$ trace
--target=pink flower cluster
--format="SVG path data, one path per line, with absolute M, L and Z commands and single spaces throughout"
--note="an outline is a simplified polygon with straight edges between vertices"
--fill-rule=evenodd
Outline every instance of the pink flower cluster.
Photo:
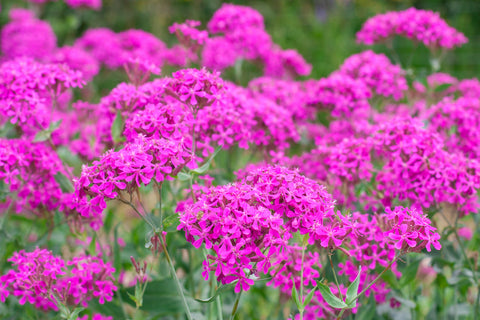
M 75 9 L 80 8 L 90 8 L 95 10 L 99 10 L 102 6 L 102 0 L 65 0 L 65 3 L 69 6 Z M 50 1 L 57 1 L 55 0 L 27 0 L 32 3 L 42 4 L 46 3 Z
M 118 151 L 110 150 L 90 166 L 83 166 L 81 177 L 75 180 L 75 194 L 77 202 L 77 209 L 82 217 L 93 219 L 91 226 L 97 230 L 102 224 L 101 214 L 106 207 L 106 199 L 123 199 L 122 192 L 130 195 L 142 185 L 148 185 L 154 178 L 157 183 L 170 179 L 169 175 L 175 176 L 192 158 L 190 151 L 181 143 L 169 140 L 149 138 L 139 135 L 135 141 L 125 144 L 124 148 Z
M 440 235 L 436 232 L 436 228 L 431 226 L 431 222 L 425 214 L 415 209 L 396 207 L 393 211 L 386 207 L 386 213 L 382 216 L 384 225 L 383 227 L 388 230 L 388 238 L 394 243 L 394 248 L 403 252 L 420 251 L 424 248 L 430 253 L 432 246 L 437 250 L 440 250 L 441 246 L 440 241 Z
M 34 59 L 44 60 L 48 57 L 52 55 L 56 48 L 56 36 L 51 27 L 47 22 L 37 19 L 31 11 L 24 9 L 15 9 L 10 11 L 10 17 L 11 21 L 2 28 L 0 34 L 0 45 L 4 59 L 12 59 L 18 57 L 30 57 Z
M 480 159 L 480 133 L 478 129 L 480 125 L 480 101 L 476 98 L 461 97 L 457 100 L 447 97 L 429 109 L 429 129 L 439 132 L 443 139 L 447 150 L 464 154 L 467 158 Z
M 335 73 L 326 78 L 323 78 L 317 81 L 311 79 L 307 82 L 309 98 L 309 104 L 315 106 L 316 108 L 331 111 L 331 116 L 339 118 L 348 118 L 353 115 L 363 117 L 367 116 L 370 109 L 370 105 L 368 100 L 372 95 L 370 90 L 363 80 L 358 80 L 344 74 Z
M 186 49 L 190 51 L 192 56 L 195 56 L 197 51 L 205 44 L 208 38 L 208 32 L 199 30 L 196 28 L 202 24 L 198 21 L 188 20 L 181 24 L 175 23 L 171 26 L 169 28 L 170 33 L 174 33 L 176 36 L 180 44 Z
M 200 70 L 196 69 L 183 69 L 173 73 L 173 78 L 168 87 L 168 93 L 172 93 L 181 101 L 191 108 L 193 114 L 195 115 L 199 109 L 212 104 L 222 98 L 222 91 L 224 85 L 219 73 L 210 73 L 204 68 Z
M 274 44 L 271 38 L 265 30 L 263 19 L 260 13 L 253 9 L 248 7 L 230 4 L 223 4 L 221 8 L 217 10 L 208 24 L 208 29 L 211 34 L 216 34 L 220 33 L 224 35 L 210 38 L 206 41 L 205 47 L 202 53 L 202 64 L 212 69 L 221 70 L 234 65 L 237 60 L 248 60 L 260 62 L 265 67 L 264 71 L 265 75 L 283 78 L 292 78 L 298 75 L 308 75 L 311 71 L 311 67 L 298 52 L 292 49 L 284 50 Z
M 46 129 L 53 120 L 49 116 L 53 110 L 58 109 L 57 101 L 69 88 L 82 87 L 84 83 L 81 73 L 77 71 L 74 71 L 65 65 L 55 64 L 42 64 L 28 58 L 20 58 L 15 60 L 7 61 L 0 65 L 0 113 L 3 119 L 1 121 L 3 125 L 7 119 L 10 123 L 18 125 L 27 135 L 32 135 L 41 130 Z
M 56 176 L 60 174 L 68 176 L 70 174 L 63 169 L 62 162 L 54 151 L 43 143 L 33 143 L 24 139 L 2 139 L 0 141 L 0 181 L 5 182 L 11 195 L 7 197 L 8 201 L 13 201 L 15 212 L 19 214 L 33 214 L 37 216 L 43 216 L 48 212 L 58 209 L 63 209 L 69 202 L 69 196 L 62 191 L 60 184 L 56 181 Z
M 429 48 L 433 50 L 438 48 L 451 49 L 465 44 L 468 40 L 463 34 L 447 24 L 444 20 L 440 18 L 439 14 L 431 11 L 412 8 L 402 11 L 391 12 L 377 15 L 367 20 L 360 31 L 357 34 L 357 41 L 369 45 L 384 41 L 389 39 L 396 35 L 402 36 L 422 43 Z
M 376 153 L 385 159 L 385 165 L 376 178 L 378 183 L 377 187 L 380 193 L 381 200 L 384 205 L 390 206 L 393 199 L 397 198 L 401 201 L 409 200 L 412 205 L 424 208 L 435 208 L 441 203 L 449 203 L 455 205 L 461 214 L 466 214 L 477 211 L 478 207 L 476 192 L 480 187 L 480 171 L 479 162 L 475 159 L 469 159 L 460 154 L 446 152 L 443 148 L 443 142 L 439 135 L 423 128 L 422 124 L 418 121 L 407 119 L 402 121 L 397 119 L 379 126 L 379 131 L 375 134 L 376 146 Z
M 341 66 L 338 72 L 363 81 L 367 85 L 370 90 L 378 95 L 394 98 L 396 100 L 402 99 L 403 94 L 408 88 L 407 82 L 405 78 L 405 72 L 397 65 L 393 65 L 385 55 L 381 54 L 377 54 L 370 50 L 348 57 Z
M 110 263 L 106 263 L 97 257 L 87 256 L 76 257 L 69 261 L 53 255 L 50 251 L 38 248 L 31 252 L 27 252 L 23 250 L 15 253 L 9 260 L 15 268 L 0 277 L 0 301 L 5 302 L 7 297 L 11 295 L 18 297 L 21 305 L 27 302 L 40 309 L 46 310 L 50 309 L 58 310 L 58 301 L 66 305 L 87 307 L 89 301 L 95 298 L 101 304 L 112 300 L 114 292 L 118 288 L 113 284 L 114 279 L 113 274 L 115 270 Z
M 180 214 L 180 224 L 178 228 L 185 230 L 187 239 L 197 248 L 204 243 L 207 249 L 212 249 L 216 255 L 208 255 L 208 260 L 204 262 L 205 271 L 204 276 L 208 279 L 209 272 L 214 271 L 218 280 L 225 284 L 238 280 L 235 291 L 246 290 L 254 283 L 252 276 L 257 274 L 258 270 L 267 272 L 276 256 L 284 251 L 295 232 L 310 235 L 309 243 L 320 241 L 323 247 L 333 248 L 340 246 L 349 231 L 343 228 L 342 222 L 336 220 L 333 207 L 334 201 L 323 187 L 291 170 L 278 166 L 264 166 L 241 173 L 242 178 L 237 182 L 229 185 L 208 188 L 198 195 L 195 203 L 187 204 Z

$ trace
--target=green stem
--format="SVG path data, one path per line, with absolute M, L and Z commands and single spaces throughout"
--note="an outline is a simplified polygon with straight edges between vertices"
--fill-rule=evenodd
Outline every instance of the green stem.
M 185 308 L 186 315 L 189 320 L 193 320 L 186 298 L 184 294 L 183 289 L 176 273 L 176 271 L 171 258 L 169 254 L 163 238 L 163 235 L 159 228 L 146 219 L 131 202 L 126 201 L 121 199 L 118 199 L 123 203 L 127 204 L 134 209 L 134 210 L 147 224 L 151 226 L 154 232 L 159 238 L 161 242 L 162 248 L 170 268 L 171 272 L 176 284 L 178 293 L 179 293 L 182 299 L 182 302 Z
M 239 303 L 243 290 L 242 290 L 237 294 L 233 308 L 231 313 L 230 320 L 234 320 L 235 315 L 237 311 Z
M 303 320 L 304 307 L 303 305 L 304 301 L 303 297 L 304 293 L 304 286 L 303 282 L 304 272 L 304 262 L 305 250 L 305 246 L 302 246 L 301 266 L 300 275 L 300 302 L 301 304 L 299 312 L 300 314 L 300 320 Z
M 397 256 L 389 263 L 389 264 L 373 281 L 369 283 L 367 287 L 366 287 L 351 300 L 351 301 L 355 301 L 359 298 L 382 277 L 385 272 L 390 269 L 393 264 L 401 255 L 401 254 Z M 346 309 L 342 309 L 340 313 L 337 317 L 337 320 L 340 320 L 342 316 Z
M 176 283 L 178 292 L 181 296 L 183 305 L 184 305 L 186 314 L 189 320 L 193 320 L 189 307 L 180 282 L 177 276 L 176 271 L 169 254 L 166 247 L 165 243 L 163 239 L 163 235 L 159 233 L 157 233 L 161 241 L 161 244 L 165 254 L 165 256 L 170 267 L 172 275 Z
M 336 274 L 331 256 L 330 252 L 329 254 L 328 252 L 328 256 L 331 267 L 333 274 L 334 278 L 337 288 L 338 291 L 341 299 L 343 302 L 343 296 L 341 292 L 338 280 Z

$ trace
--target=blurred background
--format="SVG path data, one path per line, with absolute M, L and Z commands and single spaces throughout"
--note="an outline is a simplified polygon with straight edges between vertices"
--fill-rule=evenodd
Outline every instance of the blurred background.
M 459 78 L 467 78 L 478 77 L 480 73 L 480 58 L 478 54 L 480 47 L 480 0 L 289 0 L 237 1 L 233 0 L 227 2 L 254 7 L 264 16 L 267 31 L 271 34 L 273 41 L 285 49 L 292 48 L 298 50 L 313 67 L 312 78 L 319 78 L 327 75 L 334 70 L 350 55 L 367 49 L 355 43 L 355 34 L 366 20 L 376 14 L 392 10 L 401 10 L 411 7 L 436 11 L 452 26 L 465 34 L 469 40 L 468 44 L 449 53 L 444 62 L 441 71 L 450 73 Z M 73 10 L 61 1 L 48 3 L 37 12 L 39 17 L 50 22 L 58 38 L 58 45 L 72 44 L 74 39 L 82 35 L 87 28 L 108 27 L 117 32 L 132 28 L 145 30 L 152 33 L 170 46 L 177 42 L 175 37 L 168 32 L 168 27 L 175 22 L 182 22 L 187 19 L 200 20 L 204 29 L 207 22 L 224 1 L 216 0 L 103 0 L 102 10 Z M 429 68 L 428 54 L 423 46 L 416 48 L 407 40 L 396 39 L 394 46 L 403 67 Z M 0 25 L 8 23 L 8 12 L 11 7 L 33 7 L 26 0 L 1 0 Z M 373 51 L 386 53 L 393 57 L 383 46 L 373 47 Z

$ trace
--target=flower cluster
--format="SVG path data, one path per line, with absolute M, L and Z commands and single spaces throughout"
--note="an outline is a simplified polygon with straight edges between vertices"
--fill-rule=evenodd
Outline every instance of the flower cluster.
M 12 59 L 18 57 L 29 57 L 40 60 L 45 60 L 52 55 L 56 47 L 56 37 L 50 25 L 46 22 L 35 18 L 33 12 L 23 9 L 15 9 L 10 11 L 10 17 L 11 21 L 2 28 L 0 34 L 0 45 L 3 56 L 7 59 Z
M 50 251 L 38 248 L 31 252 L 27 252 L 23 250 L 15 253 L 9 260 L 15 268 L 0 277 L 0 301 L 5 302 L 7 297 L 11 295 L 18 297 L 21 305 L 28 303 L 33 304 L 37 308 L 47 310 L 51 309 L 58 310 L 58 302 L 68 305 L 87 307 L 89 301 L 95 298 L 101 304 L 112 300 L 113 294 L 117 289 L 113 282 L 113 274 L 115 270 L 110 263 L 106 263 L 97 257 L 87 256 L 76 257 L 69 261 L 53 255 Z
M 466 43 L 467 39 L 463 34 L 447 24 L 444 20 L 440 18 L 439 14 L 431 11 L 412 8 L 407 9 L 407 10 L 376 15 L 366 21 L 362 28 L 357 34 L 357 41 L 369 45 L 384 41 L 396 35 L 402 36 L 422 43 L 429 48 L 433 50 L 438 48 L 451 49 L 462 45 Z
M 476 159 L 480 158 L 480 146 L 477 141 L 480 141 L 480 134 L 478 130 L 480 123 L 480 101 L 476 98 L 472 98 L 462 97 L 456 100 L 448 97 L 431 107 L 429 111 L 429 129 L 439 132 L 443 139 L 447 150 L 454 152 L 458 152 L 463 153 L 466 157 Z
M 58 108 L 57 99 L 69 88 L 82 87 L 84 83 L 80 72 L 71 70 L 68 66 L 57 64 L 42 64 L 28 58 L 19 58 L 14 60 L 8 61 L 0 65 L 0 113 L 4 121 L 8 119 L 12 124 L 16 124 L 27 134 L 34 134 L 40 130 L 46 129 L 54 119 L 50 119 L 49 115 L 52 109 Z
M 75 194 L 78 202 L 77 209 L 82 217 L 94 219 L 91 226 L 96 229 L 101 225 L 101 215 L 106 206 L 106 199 L 123 199 L 121 194 L 124 192 L 130 195 L 142 185 L 148 185 L 154 178 L 157 183 L 161 183 L 171 175 L 175 176 L 192 158 L 190 151 L 179 141 L 149 138 L 139 135 L 135 141 L 126 144 L 123 149 L 116 151 L 111 150 L 102 156 L 98 161 L 94 161 L 92 165 L 83 167 L 81 176 L 75 182 Z
M 384 54 L 377 54 L 370 50 L 353 55 L 344 61 L 344 62 L 340 67 L 338 72 L 363 81 L 371 91 L 379 95 L 387 97 L 392 97 L 396 100 L 402 99 L 403 94 L 408 88 L 405 77 L 405 73 L 399 66 L 391 64 L 390 60 Z
M 396 119 L 382 125 L 374 136 L 377 154 L 384 159 L 385 163 L 383 170 L 379 172 L 376 178 L 381 200 L 384 205 L 390 206 L 392 200 L 397 198 L 401 201 L 408 200 L 415 206 L 426 208 L 435 208 L 442 203 L 449 203 L 458 207 L 460 213 L 466 214 L 476 211 L 478 207 L 476 192 L 480 186 L 480 179 L 479 162 L 475 159 L 467 159 L 463 155 L 446 152 L 443 148 L 443 142 L 439 135 L 423 128 L 422 123 L 414 120 L 402 120 Z
M 177 97 L 181 101 L 187 104 L 195 115 L 199 109 L 212 104 L 221 98 L 224 84 L 218 73 L 210 73 L 204 68 L 200 70 L 196 69 L 183 69 L 173 73 L 173 78 L 168 87 L 169 91 Z
M 211 34 L 224 34 L 221 36 L 217 36 L 210 38 L 206 41 L 204 49 L 202 53 L 202 64 L 212 69 L 221 70 L 234 65 L 237 60 L 249 60 L 258 62 L 264 65 L 264 75 L 290 79 L 298 75 L 307 75 L 311 72 L 311 67 L 298 52 L 292 49 L 287 50 L 283 50 L 278 46 L 274 44 L 270 36 L 266 31 L 261 14 L 253 9 L 248 7 L 230 4 L 223 4 L 221 8 L 217 10 L 208 24 L 208 29 Z
M 64 207 L 68 202 L 68 196 L 63 191 L 56 179 L 59 175 L 70 175 L 63 168 L 62 163 L 57 154 L 47 146 L 41 143 L 33 143 L 27 140 L 21 139 L 0 139 L 0 180 L 6 183 L 9 191 L 12 195 L 8 197 L 9 201 L 13 201 L 15 212 L 25 214 L 27 212 L 38 216 L 42 216 L 47 212 Z
M 272 264 L 271 260 L 286 249 L 288 242 L 296 232 L 310 235 L 309 243 L 321 242 L 323 247 L 339 247 L 348 232 L 334 217 L 333 200 L 323 187 L 291 170 L 277 166 L 257 167 L 241 173 L 242 179 L 233 184 L 209 188 L 199 195 L 196 202 L 186 206 L 180 214 L 180 224 L 178 228 L 185 230 L 188 241 L 198 248 L 204 243 L 207 249 L 213 249 L 217 256 L 209 255 L 204 264 L 206 278 L 210 271 L 215 271 L 216 278 L 224 284 L 239 280 L 234 291 L 247 290 L 254 282 L 250 276 L 257 274 L 257 269 L 266 273 Z
M 309 96 L 309 104 L 314 106 L 319 109 L 323 109 L 331 111 L 331 115 L 338 118 L 347 118 L 353 115 L 364 117 L 370 108 L 368 100 L 371 96 L 371 91 L 363 80 L 357 80 L 347 75 L 335 73 L 326 78 L 323 78 L 317 81 L 312 80 L 307 83 Z
M 188 20 L 181 24 L 175 23 L 169 28 L 170 33 L 174 33 L 176 36 L 180 44 L 189 50 L 194 54 L 205 44 L 208 38 L 208 32 L 199 30 L 196 28 L 202 24 L 198 21 Z
M 394 248 L 403 252 L 420 251 L 425 248 L 429 253 L 434 248 L 439 251 L 442 245 L 439 243 L 440 235 L 436 232 L 436 228 L 431 225 L 431 222 L 425 214 L 415 209 L 410 209 L 401 207 L 397 207 L 393 210 L 386 208 L 385 215 L 382 215 L 384 227 L 387 231 L 389 240 L 394 244 Z

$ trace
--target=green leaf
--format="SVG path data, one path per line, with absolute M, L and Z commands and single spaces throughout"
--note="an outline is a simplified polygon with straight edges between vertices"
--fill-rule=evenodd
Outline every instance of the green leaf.
M 59 185 L 62 191 L 66 193 L 71 193 L 75 191 L 75 190 L 70 180 L 63 174 L 59 172 L 58 173 L 54 175 L 54 178 Z
M 390 269 L 383 273 L 383 274 L 381 278 L 391 287 L 394 289 L 399 289 L 400 287 L 398 280 L 394 273 L 393 273 Z
M 207 162 L 200 167 L 195 169 L 191 170 L 191 172 L 197 174 L 201 174 L 205 172 L 209 169 L 210 165 L 211 162 L 221 149 L 221 146 L 219 146 L 208 160 Z
M 437 85 L 439 86 L 435 87 L 434 92 L 440 92 L 446 90 L 452 86 L 452 84 L 446 83 L 445 84 Z
M 86 308 L 80 307 L 78 307 L 74 309 L 70 314 L 67 320 L 77 320 L 80 312 L 81 312 Z
M 206 299 L 194 299 L 197 301 L 201 303 L 210 303 L 214 301 L 216 297 L 220 295 L 222 293 L 232 288 L 237 284 L 238 280 L 237 280 L 233 282 L 225 285 L 223 285 L 217 288 L 214 295 Z
M 312 299 L 314 294 L 317 289 L 317 286 L 315 286 L 308 294 L 305 299 L 305 300 L 303 304 L 304 308 L 308 306 L 308 305 Z
M 292 297 L 296 305 L 298 310 L 302 310 L 304 309 L 303 305 L 300 301 L 299 295 L 295 285 L 295 283 L 294 279 L 292 279 L 293 283 L 292 290 Z
M 371 294 L 367 304 L 362 304 L 359 308 L 357 313 L 355 316 L 355 320 L 371 320 L 375 319 L 376 313 L 376 303 L 374 298 Z
M 124 123 L 121 112 L 120 110 L 117 110 L 116 116 L 112 124 L 111 131 L 112 140 L 116 143 L 123 141 L 123 137 L 122 136 L 124 127 Z
M 418 270 L 421 259 L 417 259 L 416 261 L 410 262 L 409 263 L 405 270 L 402 270 L 402 277 L 400 280 L 400 286 L 404 286 L 410 283 L 416 279 L 417 270 Z
M 319 290 L 322 296 L 325 300 L 331 307 L 341 309 L 346 308 L 348 307 L 346 303 L 342 301 L 332 293 L 330 287 L 324 284 L 319 282 L 318 284 Z
M 361 273 L 361 267 L 360 265 L 359 270 L 357 276 L 354 281 L 350 284 L 347 290 L 346 297 L 346 305 L 347 303 L 349 308 L 353 308 L 356 307 L 357 301 L 355 298 L 357 296 L 358 292 L 359 284 Z
M 192 179 L 192 176 L 190 174 L 182 172 L 179 172 L 177 176 L 177 179 L 181 181 L 188 181 Z
M 179 215 L 178 213 L 174 213 L 174 214 L 167 216 L 163 221 L 163 230 L 168 232 L 175 231 L 177 230 L 177 226 L 180 224 L 179 219 Z
M 57 120 L 59 121 L 52 122 L 50 123 L 49 128 L 48 128 L 44 130 L 40 131 L 35 135 L 34 142 L 42 142 L 50 139 L 52 132 L 59 128 L 60 124 L 61 124 L 62 120 Z
M 181 297 L 179 296 L 175 281 L 172 279 L 165 279 L 161 280 L 150 281 L 145 291 L 143 297 L 143 304 L 141 309 L 151 315 L 176 315 L 184 312 L 184 309 Z M 187 297 L 187 302 L 190 307 L 191 311 L 199 309 L 199 305 L 195 303 L 195 301 L 189 297 Z M 128 294 L 135 295 L 135 287 L 131 287 L 120 291 L 126 297 Z M 135 303 L 129 299 L 124 299 L 125 302 L 135 307 Z

